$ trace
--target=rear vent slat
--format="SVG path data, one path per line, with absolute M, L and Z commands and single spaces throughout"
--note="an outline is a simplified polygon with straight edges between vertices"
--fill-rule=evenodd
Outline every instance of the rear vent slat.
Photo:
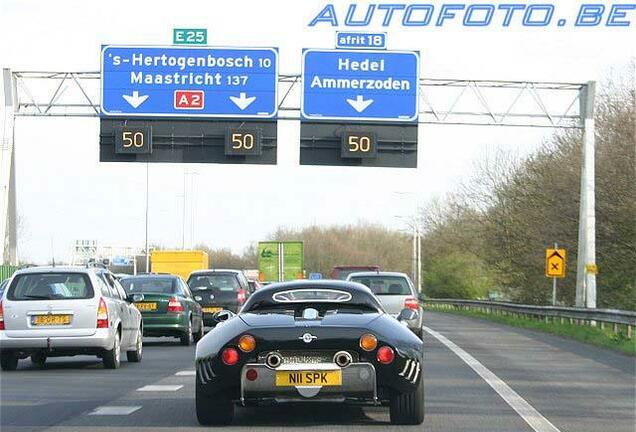
M 211 359 L 202 359 L 197 364 L 197 369 L 201 382 L 204 384 L 215 378 L 215 375 L 212 368 Z
M 407 359 L 407 360 L 405 363 L 404 369 L 398 374 L 403 377 L 404 377 L 411 364 L 412 360 L 411 359 Z
M 411 381 L 412 385 L 416 383 L 420 373 L 421 369 L 420 363 L 418 362 L 416 362 L 417 364 L 415 373 Z

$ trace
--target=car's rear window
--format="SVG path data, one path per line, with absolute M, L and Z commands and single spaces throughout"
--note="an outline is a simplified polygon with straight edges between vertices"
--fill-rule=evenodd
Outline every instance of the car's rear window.
M 7 293 L 8 300 L 53 300 L 76 299 L 83 299 L 92 298 L 94 294 L 93 288 L 87 275 L 79 273 L 69 273 L 62 272 L 58 273 L 33 273 L 17 275 L 15 276 Z
M 151 294 L 175 294 L 177 289 L 174 278 L 148 277 L 134 277 L 132 278 L 125 278 L 119 281 L 128 294 L 138 293 Z
M 407 280 L 403 277 L 399 276 L 358 276 L 360 277 L 353 276 L 350 281 L 361 283 L 369 287 L 374 294 L 379 295 L 413 295 Z
M 232 274 L 212 274 L 208 275 L 193 275 L 189 278 L 188 283 L 189 286 L 192 291 L 208 290 L 226 292 L 238 291 L 240 287 L 236 276 Z
M 320 302 L 339 303 L 346 302 L 352 299 L 352 295 L 347 292 L 339 290 L 319 288 L 313 289 L 297 289 L 278 292 L 273 295 L 272 298 L 275 302 L 282 303 L 297 303 Z

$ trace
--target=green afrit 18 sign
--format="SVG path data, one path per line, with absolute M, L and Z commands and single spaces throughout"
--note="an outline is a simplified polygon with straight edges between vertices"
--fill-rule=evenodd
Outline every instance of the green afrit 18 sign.
M 174 28 L 173 31 L 173 44 L 178 45 L 207 45 L 207 29 L 182 29 Z

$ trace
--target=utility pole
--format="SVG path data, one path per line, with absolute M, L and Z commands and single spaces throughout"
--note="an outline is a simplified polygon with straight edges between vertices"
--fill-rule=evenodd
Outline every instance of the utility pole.
M 4 104 L 1 109 L 2 115 L 2 134 L 0 144 L 0 264 L 5 263 L 13 265 L 18 265 L 17 252 L 17 225 L 16 192 L 15 151 L 14 140 L 15 114 L 17 110 L 17 93 L 16 84 L 10 69 L 2 69 L 3 83 Z
M 149 164 L 150 163 L 146 162 L 146 191 L 145 214 L 145 272 L 149 274 L 149 267 L 150 257 L 149 246 L 148 231 L 149 219 L 148 221 L 149 215 Z M 136 265 L 136 257 L 135 259 L 135 267 Z M 136 268 L 135 271 L 136 274 Z
M 419 293 L 423 293 L 423 289 L 422 260 L 422 235 L 419 229 L 419 226 L 416 225 L 417 235 L 418 252 L 417 259 L 417 277 L 416 288 Z
M 187 173 L 184 169 L 183 180 L 183 200 L 182 221 L 182 250 L 185 250 L 185 236 L 186 214 L 186 177 Z
M 595 82 L 590 81 L 580 90 L 580 114 L 583 125 L 582 162 L 581 173 L 579 219 L 576 294 L 576 307 L 596 308 L 596 279 L 595 226 L 595 127 L 594 114 Z
M 418 271 L 417 273 L 418 265 L 418 239 L 417 228 L 414 223 L 413 228 L 412 251 L 412 271 L 413 281 L 416 286 L 418 286 Z

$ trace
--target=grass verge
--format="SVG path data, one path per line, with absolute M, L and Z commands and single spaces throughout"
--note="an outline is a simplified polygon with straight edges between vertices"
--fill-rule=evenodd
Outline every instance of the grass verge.
M 557 321 L 546 322 L 542 320 L 504 315 L 488 314 L 480 311 L 451 309 L 440 308 L 435 305 L 427 304 L 424 309 L 440 312 L 449 313 L 488 320 L 516 327 L 538 330 L 598 346 L 609 348 L 632 356 L 636 356 L 636 338 L 628 339 L 626 329 L 619 330 L 616 334 L 609 328 L 601 329 L 600 326 L 595 327 L 584 325 L 569 324 L 569 322 L 561 323 Z

